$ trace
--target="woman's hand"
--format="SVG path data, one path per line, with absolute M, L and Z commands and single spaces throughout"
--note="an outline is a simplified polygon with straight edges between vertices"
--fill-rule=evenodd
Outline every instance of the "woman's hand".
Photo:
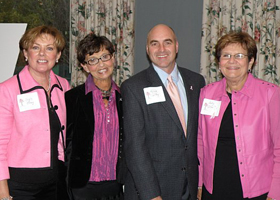
M 198 188 L 197 196 L 197 200 L 201 200 L 202 194 L 202 188 Z
M 8 186 L 7 180 L 1 180 L 0 183 L 0 200 L 1 198 L 10 197 Z

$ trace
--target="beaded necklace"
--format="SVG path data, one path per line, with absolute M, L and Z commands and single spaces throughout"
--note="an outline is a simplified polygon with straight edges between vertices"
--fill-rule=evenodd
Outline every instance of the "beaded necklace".
M 102 96 L 102 99 L 107 99 L 108 101 L 111 94 L 112 85 L 112 83 L 109 89 L 110 90 L 103 90 L 96 86 L 101 92 Z

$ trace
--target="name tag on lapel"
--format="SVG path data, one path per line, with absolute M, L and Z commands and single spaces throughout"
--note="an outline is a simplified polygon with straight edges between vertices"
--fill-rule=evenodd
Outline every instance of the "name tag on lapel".
M 18 95 L 17 96 L 17 100 L 20 112 L 25 112 L 23 111 L 38 109 L 40 108 L 40 104 L 39 99 L 37 92 L 32 92 L 34 93 L 29 93 Z
M 146 102 L 147 105 L 160 102 L 164 102 L 166 101 L 162 87 L 163 86 L 160 86 L 156 87 L 148 87 L 143 89 L 144 91 L 145 98 Z
M 205 98 L 204 98 L 201 110 L 201 114 L 206 115 L 210 115 L 212 119 L 213 118 L 219 115 L 220 108 L 221 104 L 221 101 L 213 100 Z

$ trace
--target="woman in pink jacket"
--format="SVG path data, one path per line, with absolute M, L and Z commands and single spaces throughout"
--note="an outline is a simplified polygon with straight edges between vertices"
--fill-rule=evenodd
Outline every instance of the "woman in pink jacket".
M 198 154 L 200 163 L 199 170 L 199 187 L 203 187 L 199 190 L 198 199 L 201 199 L 201 190 L 202 190 L 202 200 L 241 200 L 245 199 L 264 200 L 280 199 L 280 88 L 276 85 L 267 82 L 253 77 L 250 72 L 256 60 L 257 48 L 254 39 L 246 33 L 240 32 L 232 32 L 221 37 L 216 46 L 215 56 L 220 70 L 224 78 L 220 81 L 207 85 L 201 90 L 200 101 L 200 109 L 198 139 Z
M 12 198 L 15 200 L 23 200 L 38 199 L 42 200 L 67 199 L 64 195 L 67 194 L 65 185 L 63 182 L 65 178 L 63 172 L 64 162 L 65 134 L 66 116 L 64 94 L 70 87 L 67 80 L 58 76 L 53 73 L 52 69 L 59 59 L 65 44 L 63 37 L 56 28 L 47 26 L 41 26 L 29 30 L 23 35 L 19 43 L 21 51 L 23 52 L 27 64 L 20 73 L 7 80 L 0 84 L 0 192 L 0 200 L 7 200 Z

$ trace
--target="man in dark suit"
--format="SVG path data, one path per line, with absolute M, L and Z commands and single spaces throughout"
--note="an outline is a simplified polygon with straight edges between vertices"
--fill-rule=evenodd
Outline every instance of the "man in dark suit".
M 124 121 L 124 148 L 127 165 L 129 171 L 125 181 L 125 200 L 134 200 L 138 199 L 145 200 L 196 200 L 198 183 L 197 135 L 198 121 L 198 102 L 200 89 L 206 84 L 202 76 L 189 70 L 177 66 L 176 61 L 176 56 L 178 52 L 178 42 L 174 32 L 170 27 L 160 24 L 151 29 L 147 38 L 146 50 L 151 62 L 151 66 L 147 69 L 133 76 L 122 84 L 121 89 L 123 99 Z M 184 116 L 184 122 L 187 128 L 184 130 L 172 100 L 166 88 L 168 83 L 167 78 L 170 74 L 179 91 L 179 96 L 183 108 Z

